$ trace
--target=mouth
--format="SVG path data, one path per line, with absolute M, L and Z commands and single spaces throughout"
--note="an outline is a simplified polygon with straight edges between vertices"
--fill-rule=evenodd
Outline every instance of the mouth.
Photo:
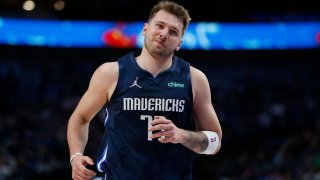
M 159 46 L 165 47 L 164 43 L 161 42 L 161 40 L 155 40 L 156 44 L 161 45 Z

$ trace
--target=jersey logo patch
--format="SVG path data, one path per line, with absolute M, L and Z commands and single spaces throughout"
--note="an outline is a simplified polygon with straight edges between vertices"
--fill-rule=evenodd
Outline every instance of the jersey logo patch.
M 211 138 L 210 140 L 212 143 L 216 141 L 216 140 L 215 136 L 214 138 Z
M 169 82 L 168 85 L 168 87 L 179 88 L 184 88 L 184 84 L 183 83 L 175 82 Z
M 138 77 L 136 77 L 136 78 L 130 87 L 131 88 L 135 86 L 139 88 L 143 88 L 140 86 L 139 87 L 137 80 L 138 82 Z

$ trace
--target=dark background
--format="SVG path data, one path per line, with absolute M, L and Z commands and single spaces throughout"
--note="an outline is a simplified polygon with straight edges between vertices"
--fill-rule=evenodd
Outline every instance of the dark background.
M 195 1 L 189 0 L 175 0 L 188 9 L 191 17 L 193 21 L 205 21 L 228 22 L 251 22 L 262 21 L 266 22 L 279 21 L 312 21 L 320 19 L 320 1 L 316 0 L 262 0 L 258 1 L 244 0 L 240 1 L 234 0 L 218 0 L 214 1 L 200 0 Z M 36 4 L 35 10 L 31 12 L 26 12 L 21 9 L 24 0 L 0 0 L 0 16 L 21 17 L 25 17 L 45 19 L 61 19 L 84 20 L 119 20 L 129 21 L 146 20 L 151 7 L 158 1 L 156 0 L 65 0 L 65 8 L 61 11 L 54 11 L 53 4 L 58 0 L 34 0 Z
M 319 140 L 320 118 L 319 114 L 320 104 L 320 77 L 319 48 L 315 49 L 234 51 L 180 51 L 176 54 L 189 61 L 191 65 L 203 71 L 208 77 L 211 87 L 213 103 L 219 117 L 223 131 L 223 143 L 220 152 L 214 156 L 197 156 L 194 167 L 194 179 L 199 180 L 224 179 L 320 179 L 320 147 Z M 7 46 L 0 46 L 0 179 L 71 179 L 66 133 L 67 122 L 79 99 L 86 89 L 93 71 L 103 62 L 111 61 L 129 51 L 139 49 L 84 49 Z M 250 1 L 220 0 L 215 2 L 205 1 L 178 1 L 188 9 L 193 21 L 238 22 L 263 22 L 320 21 L 319 0 L 297 1 Z M 101 0 L 66 0 L 66 8 L 61 11 L 54 11 L 52 7 L 54 0 L 36 1 L 38 7 L 32 12 L 21 11 L 21 0 L 0 0 L 0 16 L 9 17 L 51 19 L 135 21 L 146 21 L 151 6 L 157 1 Z M 94 158 L 103 132 L 103 113 L 99 113 L 91 123 L 89 140 L 86 153 Z

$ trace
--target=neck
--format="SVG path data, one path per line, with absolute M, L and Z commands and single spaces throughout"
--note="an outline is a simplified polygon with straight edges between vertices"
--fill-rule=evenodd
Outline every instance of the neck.
M 136 57 L 137 63 L 141 68 L 151 73 L 154 77 L 158 75 L 160 73 L 170 68 L 172 64 L 172 61 L 173 55 L 163 58 L 159 56 L 152 56 L 147 50 L 143 49 L 140 55 Z

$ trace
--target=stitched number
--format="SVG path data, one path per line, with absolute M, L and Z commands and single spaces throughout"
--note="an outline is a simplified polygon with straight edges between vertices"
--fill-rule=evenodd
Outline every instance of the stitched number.
M 152 116 L 148 115 L 141 115 L 140 118 L 142 120 L 146 120 L 147 118 L 148 124 L 148 129 L 151 128 L 151 123 L 153 119 Z M 148 131 L 148 136 L 147 137 L 148 141 L 152 141 L 153 140 L 149 137 L 153 134 L 152 133 L 151 131 Z
M 149 128 L 150 130 L 151 126 L 151 122 L 152 122 L 154 118 L 150 115 L 141 115 L 140 118 L 140 120 L 145 120 L 147 119 L 148 126 L 147 132 L 148 132 L 147 137 L 148 141 L 152 141 L 152 139 L 150 138 L 152 134 L 152 132 L 150 131 L 148 131 Z M 161 136 L 161 138 L 165 138 L 165 136 Z M 156 116 L 154 117 L 158 117 L 160 116 Z M 163 117 L 162 115 L 161 117 Z

